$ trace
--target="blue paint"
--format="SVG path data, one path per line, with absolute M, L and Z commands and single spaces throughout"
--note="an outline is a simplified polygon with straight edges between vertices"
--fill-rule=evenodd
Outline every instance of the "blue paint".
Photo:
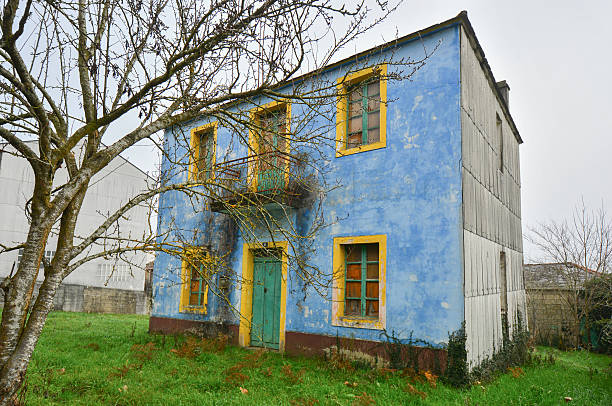
M 460 80 L 459 27 L 454 25 L 425 36 L 422 41 L 405 42 L 372 58 L 372 66 L 378 58 L 405 58 L 420 59 L 423 54 L 423 46 L 430 50 L 439 45 L 432 57 L 409 81 L 389 81 L 387 89 L 389 104 L 387 111 L 387 147 L 337 158 L 332 147 L 324 149 L 328 183 L 339 179 L 343 186 L 328 193 L 322 205 L 326 222 L 333 224 L 319 233 L 314 242 L 315 253 L 310 259 L 311 265 L 331 274 L 333 237 L 387 234 L 386 328 L 405 338 L 413 331 L 415 337 L 437 343 L 446 341 L 448 332 L 457 329 L 463 320 L 462 263 Z M 286 314 L 286 330 L 376 340 L 380 339 L 380 331 L 331 326 L 331 289 L 327 299 L 318 295 L 311 287 L 307 287 L 305 301 L 302 282 L 290 270 Z M 219 214 L 204 211 L 204 203 L 194 209 L 186 197 L 178 192 L 169 192 L 160 197 L 159 231 L 163 236 L 167 231 L 170 239 L 191 241 L 196 231 L 196 241 L 201 241 L 207 233 L 216 233 L 209 226 L 209 220 Z M 209 294 L 208 315 L 179 314 L 180 260 L 162 253 L 155 258 L 153 316 L 197 320 L 218 320 L 218 298 Z M 168 155 L 185 162 L 188 158 L 186 147 L 190 129 L 208 122 L 203 118 L 166 132 L 164 148 Z M 247 148 L 226 128 L 219 126 L 217 142 L 217 163 L 247 155 Z M 310 208 L 293 210 L 290 219 L 300 233 L 305 234 L 315 217 Z M 238 235 L 230 261 L 236 273 L 241 274 L 243 236 Z M 170 182 L 186 181 L 186 172 L 175 170 L 170 162 L 164 158 L 162 169 Z M 343 75 L 348 66 L 338 66 L 322 74 L 332 80 Z M 237 283 L 231 294 L 231 302 L 239 309 L 240 293 Z M 316 117 L 312 126 L 323 125 L 336 118 Z M 292 104 L 292 115 L 300 115 L 301 106 Z M 238 323 L 235 314 L 229 322 Z M 328 137 L 336 138 L 333 128 Z M 399 68 L 389 65 L 389 72 Z

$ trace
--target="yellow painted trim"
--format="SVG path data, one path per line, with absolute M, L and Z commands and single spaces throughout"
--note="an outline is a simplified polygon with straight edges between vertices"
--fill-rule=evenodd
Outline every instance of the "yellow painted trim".
M 339 237 L 334 238 L 333 245 L 333 276 L 334 280 L 332 292 L 332 325 L 336 326 L 373 329 L 384 329 L 386 325 L 386 267 L 387 235 L 369 235 L 367 236 Z M 345 263 L 345 253 L 341 246 L 348 244 L 365 244 L 368 243 L 379 243 L 379 319 L 374 319 L 362 318 L 353 316 L 349 317 L 344 317 Z
M 208 132 L 212 127 L 213 133 L 213 146 L 211 168 L 216 164 L 217 131 L 219 122 L 215 121 L 192 129 L 190 133 L 190 141 L 189 166 L 188 177 L 189 181 L 197 181 L 197 170 L 196 163 L 199 159 L 199 150 L 200 152 L 199 144 L 200 140 L 199 133 Z M 211 176 L 214 177 L 214 171 Z
M 254 263 L 253 250 L 264 248 L 261 243 L 243 243 L 242 271 L 242 280 L 240 310 L 239 341 L 239 345 L 245 347 L 250 346 L 251 325 L 252 321 L 253 291 L 253 273 Z M 285 347 L 285 334 L 286 314 L 287 292 L 287 255 L 288 245 L 287 241 L 279 241 L 281 242 L 269 243 L 267 248 L 281 248 L 282 252 L 281 277 L 280 319 L 279 326 L 279 351 L 284 353 Z
M 259 121 L 258 116 L 266 111 L 271 111 L 285 109 L 287 139 L 285 143 L 286 147 L 284 152 L 289 155 L 290 151 L 291 117 L 291 103 L 285 99 L 280 101 L 273 101 L 263 105 L 255 107 L 250 110 L 250 119 L 254 124 L 253 128 L 249 128 L 249 148 L 248 155 L 254 154 L 255 155 L 259 154 L 259 146 L 254 132 L 259 126 Z M 254 174 L 255 168 L 255 162 L 249 162 L 247 170 L 248 172 L 248 179 L 251 179 L 251 186 L 252 190 L 257 190 L 258 177 Z M 285 178 L 287 183 L 289 179 L 289 171 L 286 171 Z
M 336 157 L 339 157 L 386 147 L 387 109 L 387 64 L 382 64 L 377 66 L 363 69 L 338 79 L 337 84 L 338 97 L 336 119 Z M 346 149 L 344 147 L 347 135 L 346 126 L 346 118 L 348 102 L 347 90 L 349 86 L 365 80 L 374 75 L 380 75 L 380 95 L 381 99 L 380 108 L 380 117 L 379 121 L 380 129 L 380 141 L 375 143 L 359 146 L 354 148 Z
M 190 281 L 189 265 L 189 261 L 183 258 L 181 268 L 181 284 L 180 291 L 179 312 L 207 314 L 207 303 L 209 287 L 207 283 L 202 306 L 189 306 Z M 186 255 L 191 256 L 195 255 L 196 252 L 202 248 L 199 247 L 186 248 Z

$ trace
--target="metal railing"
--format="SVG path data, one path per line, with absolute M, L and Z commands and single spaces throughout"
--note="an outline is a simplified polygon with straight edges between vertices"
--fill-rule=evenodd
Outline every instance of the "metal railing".
M 278 151 L 269 151 L 219 163 L 214 166 L 214 170 L 216 181 L 219 186 L 217 198 L 223 200 L 231 199 L 241 194 L 254 193 L 265 195 L 275 195 L 283 193 L 292 193 L 292 187 L 303 174 L 305 164 L 302 159 L 295 156 Z

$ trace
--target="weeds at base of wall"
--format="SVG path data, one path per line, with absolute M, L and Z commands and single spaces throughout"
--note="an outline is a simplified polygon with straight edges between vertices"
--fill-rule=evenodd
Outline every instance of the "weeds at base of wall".
M 368 370 L 374 368 L 383 369 L 387 366 L 387 362 L 383 359 L 363 352 L 358 349 L 355 338 L 346 338 L 336 335 L 336 345 L 323 350 L 325 361 L 326 359 L 332 369 L 345 370 L 365 369 Z
M 470 376 L 468 367 L 466 346 L 467 336 L 465 330 L 465 323 L 464 321 L 459 329 L 449 334 L 449 340 L 447 346 L 447 364 L 444 376 L 442 378 L 443 382 L 454 387 L 462 387 L 467 386 L 470 382 Z
M 408 340 L 401 341 L 394 330 L 389 334 L 386 330 L 382 330 L 381 335 L 385 339 L 382 343 L 383 348 L 389 360 L 390 369 L 403 370 L 409 368 L 418 375 L 420 367 L 419 364 L 419 352 L 425 349 L 435 350 L 439 348 L 430 343 L 425 340 L 414 338 L 413 331 L 410 332 Z M 434 354 L 433 363 L 431 370 L 436 376 L 440 376 L 442 371 L 438 354 Z
M 517 324 L 513 327 L 514 333 L 512 339 L 505 336 L 503 344 L 501 349 L 490 357 L 484 360 L 476 367 L 472 371 L 470 375 L 472 381 L 488 382 L 492 380 L 502 373 L 509 372 L 516 378 L 524 374 L 522 367 L 536 365 L 553 365 L 555 362 L 555 357 L 551 352 L 544 356 L 536 354 L 528 332 L 523 325 L 521 313 L 517 312 Z

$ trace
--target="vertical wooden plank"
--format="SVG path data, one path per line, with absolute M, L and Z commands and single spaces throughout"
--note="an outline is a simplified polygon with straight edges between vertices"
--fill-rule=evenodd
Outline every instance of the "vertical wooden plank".
M 265 279 L 263 273 L 263 268 L 262 263 L 258 258 L 254 258 L 253 281 L 253 304 L 252 315 L 251 338 L 251 345 L 256 346 L 263 346 L 263 341 L 264 305 L 263 301 L 264 297 L 264 283 Z

